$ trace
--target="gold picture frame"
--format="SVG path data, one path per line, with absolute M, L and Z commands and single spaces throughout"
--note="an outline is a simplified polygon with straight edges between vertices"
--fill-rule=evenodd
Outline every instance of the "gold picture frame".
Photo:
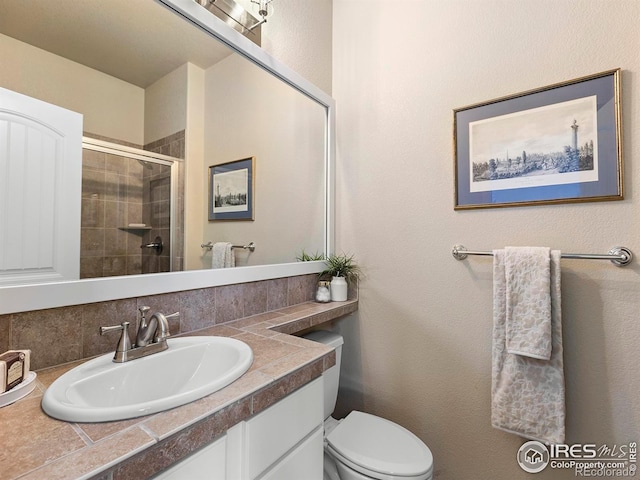
M 621 108 L 621 69 L 615 69 L 460 108 L 454 110 L 454 210 L 617 200 L 623 199 L 623 170 Z

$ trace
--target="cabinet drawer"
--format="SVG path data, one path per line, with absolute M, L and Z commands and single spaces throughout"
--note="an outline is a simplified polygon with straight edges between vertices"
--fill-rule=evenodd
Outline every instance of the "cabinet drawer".
M 249 478 L 254 478 L 284 455 L 311 432 L 323 423 L 323 384 L 321 376 L 246 422 L 245 435 L 245 451 Z

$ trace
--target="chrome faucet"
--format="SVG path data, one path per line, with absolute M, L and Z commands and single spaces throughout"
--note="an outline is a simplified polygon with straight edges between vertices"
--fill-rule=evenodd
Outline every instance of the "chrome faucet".
M 154 313 L 147 323 L 146 316 L 151 307 L 144 306 L 139 308 L 140 314 L 140 319 L 135 346 L 132 347 L 128 332 L 129 322 L 123 322 L 119 325 L 104 327 L 100 327 L 100 334 L 103 335 L 106 333 L 114 331 L 122 331 L 115 353 L 113 361 L 117 363 L 121 363 L 153 354 L 168 349 L 167 340 L 169 336 L 169 329 L 168 318 L 179 317 L 179 312 L 166 316 L 159 312 Z
M 148 324 L 143 313 L 136 338 L 136 346 L 140 347 L 144 347 L 152 343 L 156 343 L 160 341 L 165 341 L 169 334 L 169 325 L 166 316 L 160 312 L 156 312 L 150 317 Z

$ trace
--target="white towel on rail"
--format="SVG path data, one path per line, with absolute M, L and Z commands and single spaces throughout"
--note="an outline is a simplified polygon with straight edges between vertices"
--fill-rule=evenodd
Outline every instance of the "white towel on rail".
M 550 251 L 549 286 L 550 293 L 551 339 L 551 352 L 548 360 L 510 353 L 507 348 L 507 280 L 504 250 L 495 250 L 493 266 L 494 282 L 494 318 L 492 364 L 492 406 L 491 419 L 493 427 L 528 438 L 548 443 L 563 443 L 565 438 L 565 397 L 561 313 L 560 272 L 560 251 Z
M 212 248 L 212 269 L 222 268 L 226 268 L 235 267 L 235 257 L 232 246 L 232 243 L 228 242 L 215 242 Z

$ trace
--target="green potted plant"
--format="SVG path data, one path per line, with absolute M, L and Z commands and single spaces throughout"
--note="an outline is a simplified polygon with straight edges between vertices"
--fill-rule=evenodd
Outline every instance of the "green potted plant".
M 343 301 L 347 300 L 348 281 L 355 280 L 358 276 L 360 272 L 360 268 L 355 261 L 353 254 L 349 255 L 344 253 L 340 254 L 331 254 L 325 259 L 326 269 L 319 274 L 321 278 L 331 277 L 331 281 L 330 288 L 332 301 Z
M 300 254 L 296 256 L 296 260 L 299 262 L 316 261 L 325 260 L 325 256 L 324 253 L 320 253 L 316 252 L 312 254 L 306 253 L 304 248 Z

